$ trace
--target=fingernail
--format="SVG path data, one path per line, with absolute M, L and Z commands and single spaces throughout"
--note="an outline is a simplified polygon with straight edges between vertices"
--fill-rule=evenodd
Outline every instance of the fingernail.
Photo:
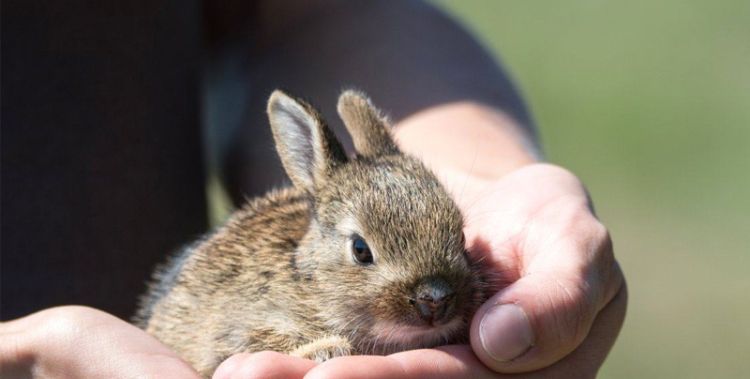
M 480 322 L 479 333 L 482 346 L 488 355 L 497 361 L 504 362 L 510 361 L 522 355 L 532 347 L 534 342 L 534 335 L 529 322 L 527 315 L 520 306 L 513 304 L 502 304 L 489 309 Z

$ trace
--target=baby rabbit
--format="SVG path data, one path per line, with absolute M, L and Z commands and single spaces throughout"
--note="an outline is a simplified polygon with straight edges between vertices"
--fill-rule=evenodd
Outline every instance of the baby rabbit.
M 419 161 L 400 152 L 390 136 L 388 123 L 365 95 L 354 91 L 343 92 L 338 101 L 338 111 L 352 137 L 358 154 L 350 159 L 317 111 L 306 103 L 275 90 L 267 104 L 275 145 L 294 187 L 273 191 L 242 206 L 221 228 L 181 252 L 155 274 L 155 282 L 144 297 L 137 318 L 140 325 L 187 360 L 204 376 L 210 376 L 220 363 L 234 353 L 273 350 L 318 361 L 349 354 L 385 354 L 405 350 L 466 341 L 472 314 L 485 298 L 485 283 L 478 263 L 470 261 L 465 252 L 461 214 L 445 190 Z

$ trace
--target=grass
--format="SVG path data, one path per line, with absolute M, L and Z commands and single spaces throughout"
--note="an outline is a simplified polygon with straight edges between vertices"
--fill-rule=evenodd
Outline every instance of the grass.
M 612 231 L 618 257 L 626 273 L 631 294 L 627 320 L 620 337 L 601 372 L 601 378 L 740 378 L 750 371 L 750 257 L 750 11 L 750 2 L 682 0 L 613 2 L 577 0 L 562 3 L 464 0 L 436 2 L 459 18 L 497 55 L 514 75 L 535 115 L 549 160 L 572 169 L 589 185 L 600 216 Z

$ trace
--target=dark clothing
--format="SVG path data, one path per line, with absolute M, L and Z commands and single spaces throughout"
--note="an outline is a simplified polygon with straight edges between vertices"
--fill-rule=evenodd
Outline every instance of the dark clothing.
M 112 2 L 5 0 L 2 5 L 2 180 L 0 274 L 0 319 L 12 319 L 46 307 L 64 304 L 86 304 L 125 318 L 131 315 L 153 267 L 178 247 L 195 239 L 206 230 L 205 167 L 223 168 L 223 179 L 235 203 L 261 193 L 285 179 L 273 147 L 264 109 L 267 97 L 274 88 L 283 88 L 320 106 L 338 136 L 351 146 L 334 114 L 335 100 L 343 87 L 362 88 L 396 120 L 435 104 L 469 100 L 496 106 L 526 126 L 530 125 L 528 114 L 508 78 L 478 43 L 446 16 L 420 1 L 389 2 L 357 0 L 253 1 L 141 0 Z M 209 127 L 202 131 L 202 119 Z
M 129 317 L 155 263 L 164 260 L 165 254 L 205 231 L 206 219 L 200 120 L 199 68 L 202 43 L 200 2 L 194 1 L 133 1 L 105 2 L 77 1 L 47 2 L 20 0 L 2 2 L 2 221 L 0 318 L 13 319 L 45 307 L 62 304 L 84 304 L 103 309 L 121 317 Z

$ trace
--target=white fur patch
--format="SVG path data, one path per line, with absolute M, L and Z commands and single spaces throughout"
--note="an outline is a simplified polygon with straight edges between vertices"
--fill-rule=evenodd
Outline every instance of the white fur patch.
M 344 218 L 338 222 L 337 226 L 337 230 L 343 235 L 362 234 L 362 228 L 354 216 L 344 217 Z

